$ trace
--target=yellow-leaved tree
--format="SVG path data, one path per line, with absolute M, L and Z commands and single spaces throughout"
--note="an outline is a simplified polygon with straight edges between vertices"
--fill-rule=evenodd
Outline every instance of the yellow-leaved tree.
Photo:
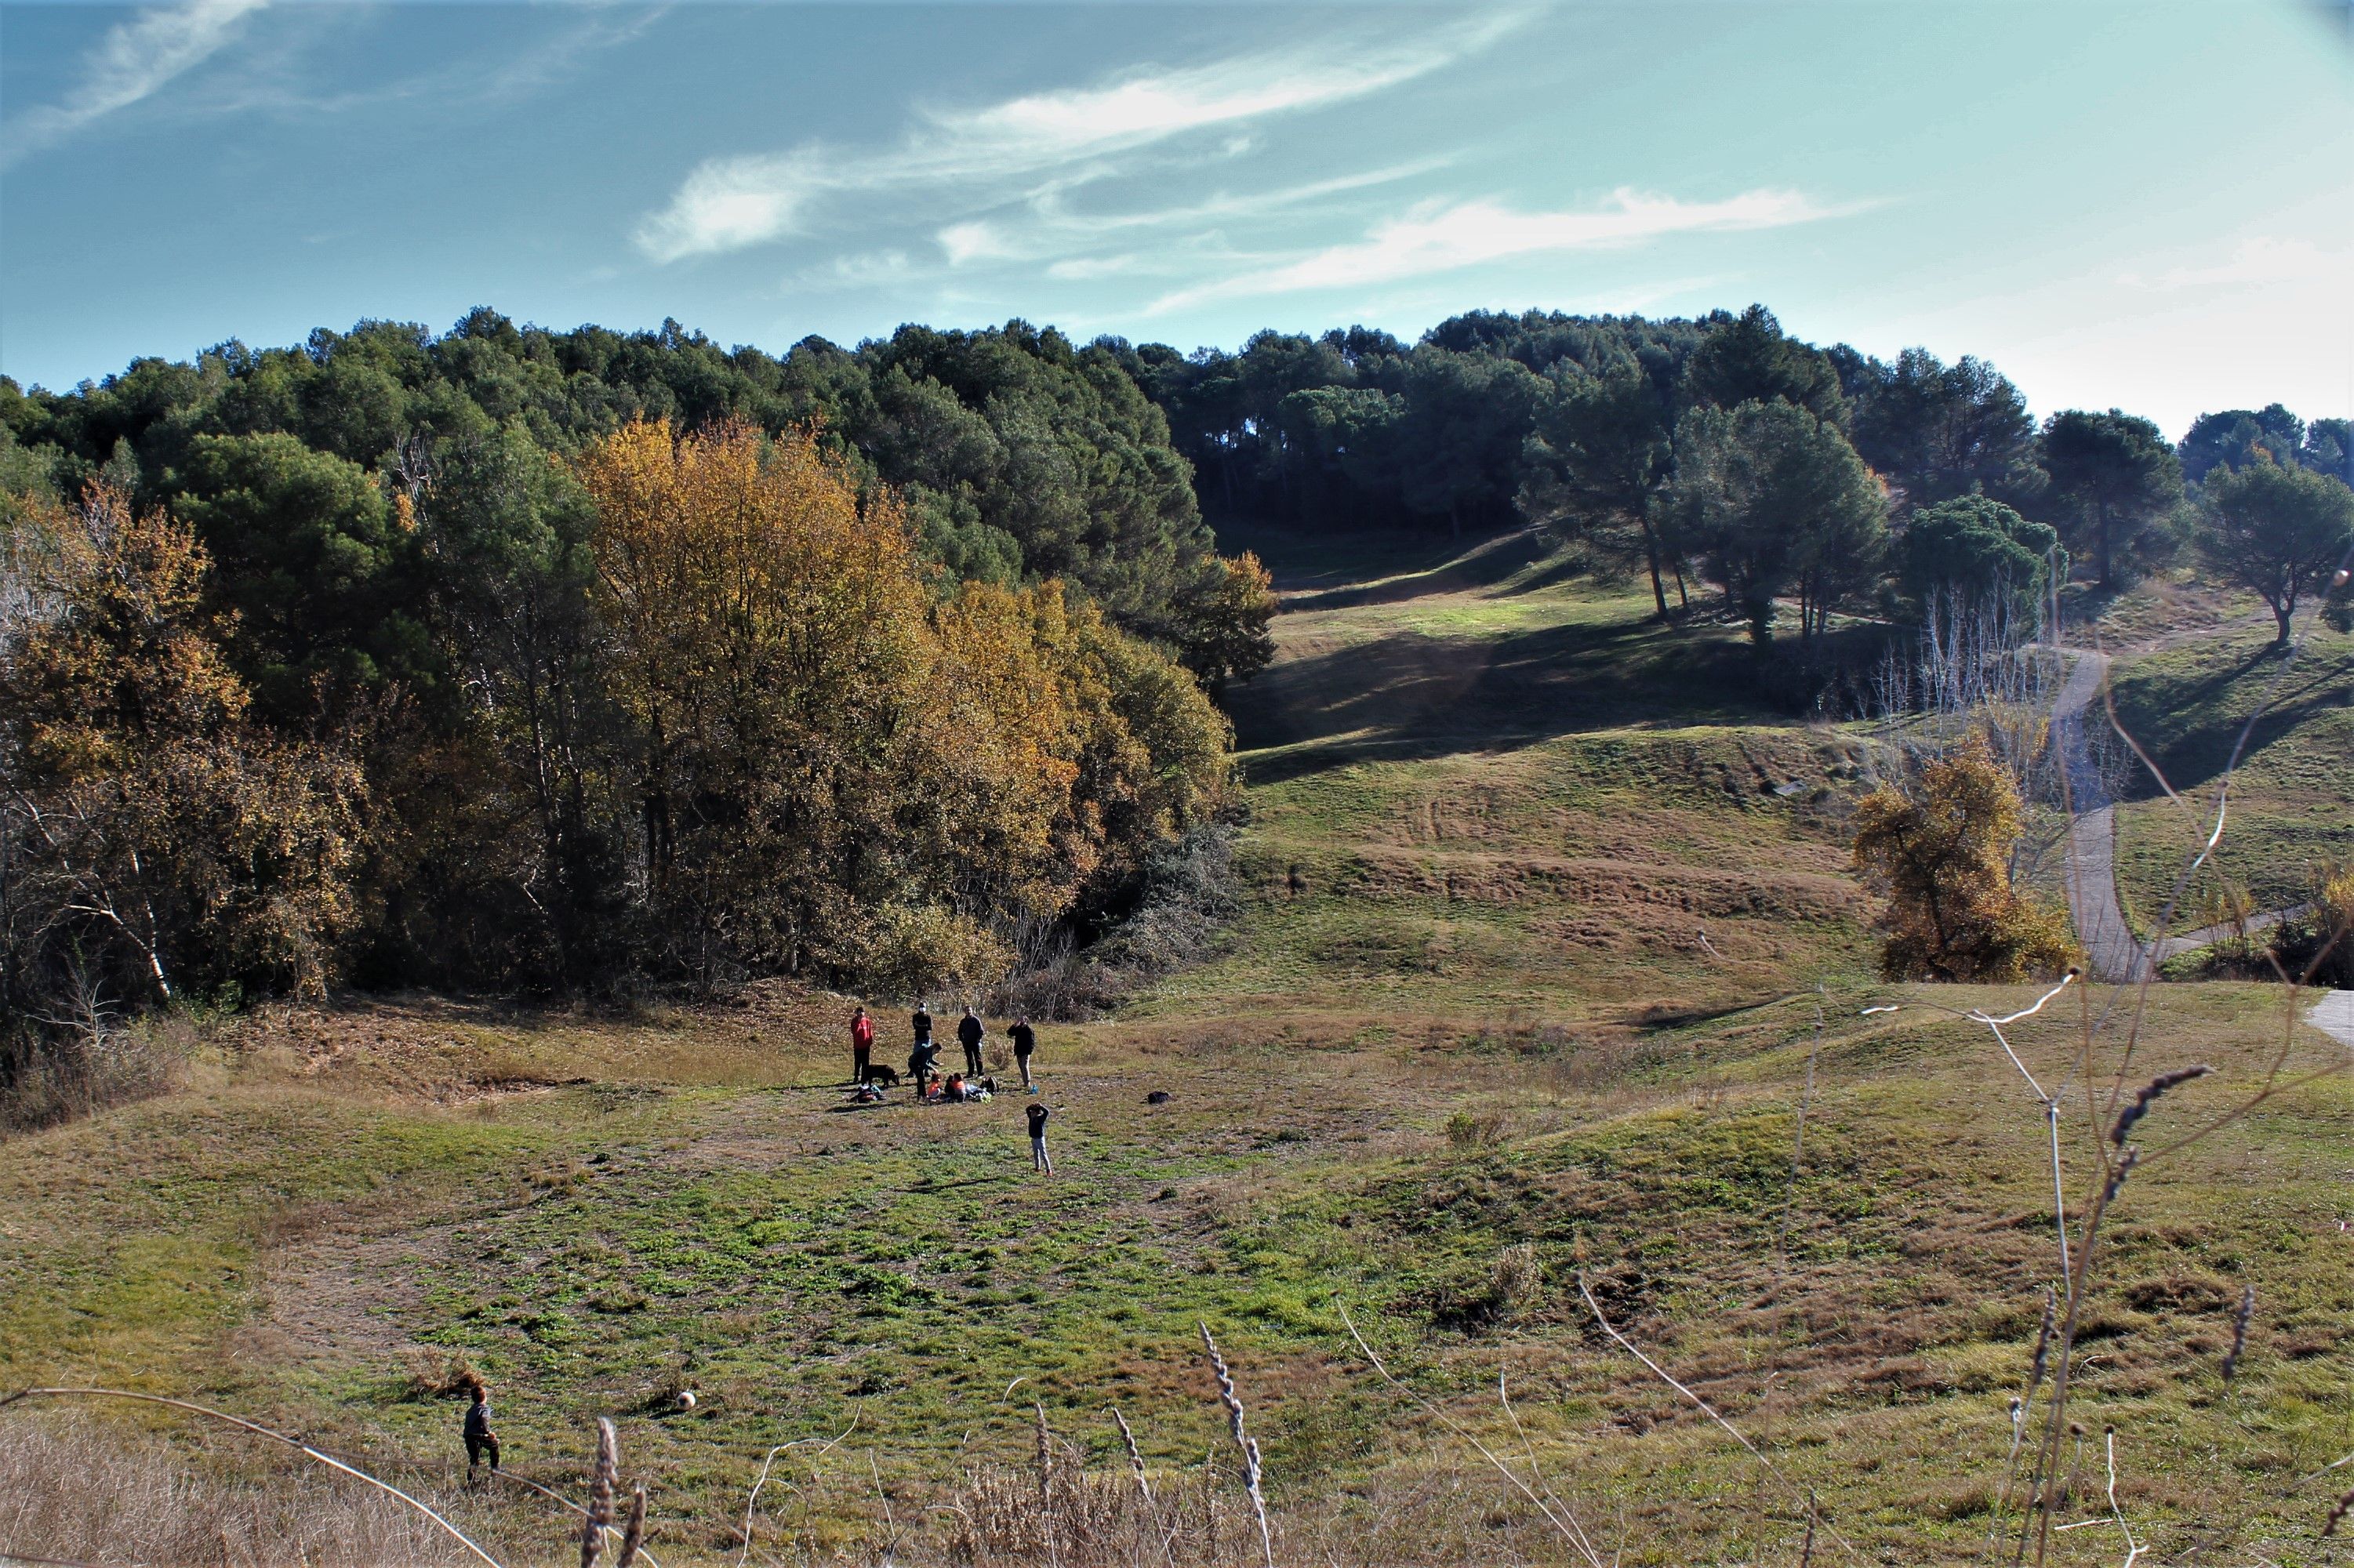
M 75 508 L 50 507 L 19 524 L 20 573 L 28 585 L 28 609 L 0 641 L 0 781 L 5 789 L 11 990 L 36 998 L 73 980 L 90 1009 L 92 960 L 163 998 L 227 987 L 317 994 L 333 976 L 333 945 L 353 915 L 348 874 L 359 849 L 360 773 L 345 753 L 275 736 L 249 721 L 250 694 L 222 655 L 219 623 L 202 605 L 209 562 L 193 533 L 159 511 L 138 512 L 119 487 L 97 483 Z
M 2021 896 L 2011 885 L 2009 862 L 2021 832 L 2024 810 L 2015 784 L 1981 736 L 1972 736 L 1923 768 L 1917 785 L 1904 791 L 1884 785 L 1858 805 L 1854 864 L 1889 892 L 1882 969 L 1892 979 L 2008 981 L 2056 972 L 2070 961 L 2072 949 L 2064 917 Z
M 1003 938 L 1021 920 L 1059 916 L 1091 881 L 1211 810 L 1225 783 L 1224 723 L 1186 673 L 1048 582 L 1018 591 L 971 583 L 937 602 L 895 497 L 861 492 L 854 473 L 806 429 L 771 439 L 735 422 L 695 434 L 640 421 L 591 446 L 578 472 L 596 506 L 597 606 L 610 633 L 610 689 L 628 719 L 646 889 L 678 961 L 695 970 L 816 969 L 898 989 L 995 977 L 1011 960 Z

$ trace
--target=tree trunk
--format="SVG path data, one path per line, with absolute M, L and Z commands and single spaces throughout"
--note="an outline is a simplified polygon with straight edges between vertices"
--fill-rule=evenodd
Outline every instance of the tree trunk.
M 1658 617 L 1664 621 L 1669 618 L 1670 613 L 1664 591 L 1659 543 L 1655 533 L 1646 521 L 1643 529 L 1650 582 L 1654 591 Z

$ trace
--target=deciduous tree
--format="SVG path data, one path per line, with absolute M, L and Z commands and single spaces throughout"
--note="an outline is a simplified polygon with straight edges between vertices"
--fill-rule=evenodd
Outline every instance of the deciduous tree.
M 1888 890 L 1882 969 L 1891 978 L 2003 982 L 2054 971 L 2067 964 L 2070 951 L 2063 918 L 2024 899 L 2010 886 L 2009 859 L 2021 832 L 2022 809 L 2015 784 L 1981 738 L 1974 738 L 1925 767 L 1917 785 L 1908 790 L 1884 785 L 1859 804 L 1853 857 L 1856 867 Z

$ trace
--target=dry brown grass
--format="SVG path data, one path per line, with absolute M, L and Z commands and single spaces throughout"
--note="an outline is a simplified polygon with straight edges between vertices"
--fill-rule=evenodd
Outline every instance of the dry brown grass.
M 127 1425 L 88 1418 L 16 1420 L 0 1428 L 0 1550 L 94 1563 L 276 1565 L 300 1563 L 314 1568 L 376 1568 L 390 1563 L 438 1568 L 480 1563 L 436 1527 L 397 1501 L 349 1481 L 279 1465 L 199 1467 L 186 1447 L 164 1444 Z M 493 1542 L 501 1534 L 486 1499 L 439 1499 L 440 1506 Z

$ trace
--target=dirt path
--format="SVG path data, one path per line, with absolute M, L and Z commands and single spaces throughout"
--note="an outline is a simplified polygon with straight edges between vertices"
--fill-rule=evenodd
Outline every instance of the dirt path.
M 2333 991 L 2324 995 L 2308 1012 L 2307 1021 L 2311 1025 L 2350 1047 L 2354 1047 L 2354 991 Z
M 2106 654 L 2090 651 L 2071 651 L 2072 664 L 2054 703 L 2052 720 L 2054 737 L 2062 749 L 2075 815 L 2071 826 L 2067 895 L 2071 914 L 2094 978 L 2121 983 L 2137 978 L 2147 959 L 2124 916 L 2116 893 L 2115 876 L 2115 810 L 2091 757 L 2085 732 L 2085 713 L 2105 681 L 2111 661 Z
M 2071 798 L 2077 810 L 2072 824 L 2067 893 L 2072 917 L 2084 946 L 2088 966 L 2095 979 L 2125 984 L 2141 979 L 2147 966 L 2233 936 L 2231 927 L 2215 927 L 2181 933 L 2147 945 L 2133 935 L 2117 896 L 2115 866 L 2115 810 L 2092 760 L 2085 733 L 2085 714 L 2104 685 L 2112 661 L 2106 653 L 2072 649 L 2070 671 L 2053 704 L 2053 732 L 2068 767 Z M 2311 1024 L 2349 1045 L 2354 1045 L 2354 991 L 2327 993 L 2307 1015 Z M 2305 913 L 2307 905 L 2253 914 L 2244 928 L 2252 935 Z

